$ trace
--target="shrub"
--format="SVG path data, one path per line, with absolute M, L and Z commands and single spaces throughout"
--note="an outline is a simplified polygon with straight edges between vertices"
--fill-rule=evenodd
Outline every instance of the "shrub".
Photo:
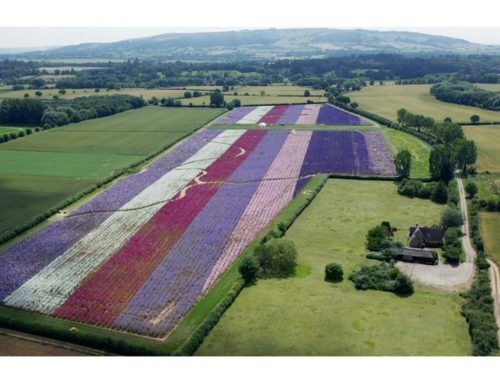
M 457 227 L 463 224 L 463 219 L 461 211 L 456 208 L 450 207 L 446 207 L 448 208 L 445 208 L 442 214 L 441 220 L 441 224 L 446 228 L 453 227 Z
M 395 282 L 394 283 L 394 292 L 399 295 L 404 295 L 402 296 L 410 295 L 414 293 L 414 287 L 413 283 L 409 277 L 404 274 L 400 273 L 396 278 Z
M 384 242 L 387 238 L 387 234 L 385 229 L 381 226 L 376 226 L 369 230 L 366 237 L 367 239 L 366 245 L 368 250 L 373 251 L 381 251 L 384 247 Z
M 362 290 L 372 289 L 393 292 L 402 295 L 410 295 L 414 292 L 413 283 L 395 267 L 393 263 L 384 262 L 371 266 L 363 266 L 348 277 L 354 283 L 356 288 Z
M 250 284 L 256 281 L 258 274 L 260 266 L 259 260 L 254 256 L 246 256 L 241 262 L 239 266 L 239 271 L 246 284 Z
M 255 250 L 255 255 L 258 259 L 260 263 L 263 275 L 267 277 L 287 277 L 294 274 L 297 263 L 297 251 L 294 243 L 287 239 L 280 238 L 278 239 L 272 239 L 265 243 L 258 246 Z
M 325 280 L 330 281 L 336 282 L 337 281 L 341 281 L 343 278 L 343 269 L 341 265 L 337 263 L 330 263 L 325 266 Z
M 474 196 L 478 193 L 478 189 L 477 185 L 473 182 L 468 182 L 465 187 L 465 190 L 469 196 L 469 198 L 474 198 Z
M 434 188 L 433 189 L 431 195 L 431 200 L 434 202 L 442 204 L 446 203 L 448 200 L 448 193 L 446 185 L 442 182 L 438 182 Z

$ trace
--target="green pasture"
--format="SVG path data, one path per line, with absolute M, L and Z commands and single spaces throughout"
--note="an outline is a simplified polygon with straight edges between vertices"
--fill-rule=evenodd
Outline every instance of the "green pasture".
M 447 117 L 451 117 L 455 121 L 470 121 L 470 117 L 475 114 L 479 115 L 482 121 L 500 121 L 500 112 L 493 111 L 469 106 L 443 102 L 436 99 L 429 92 L 431 85 L 398 85 L 387 83 L 382 86 L 368 86 L 363 88 L 359 91 L 351 92 L 347 94 L 353 101 L 358 103 L 360 108 L 377 114 L 393 121 L 397 121 L 397 110 L 404 108 L 415 114 L 421 114 L 432 117 L 437 120 L 442 120 Z
M 324 282 L 324 268 L 327 263 L 338 262 L 342 264 L 346 277 L 360 265 L 376 262 L 366 259 L 365 236 L 368 229 L 384 220 L 388 220 L 397 228 L 396 239 L 405 240 L 408 226 L 415 223 L 430 225 L 438 222 L 442 207 L 426 200 L 408 199 L 397 194 L 396 187 L 392 182 L 380 181 L 339 180 L 329 180 L 320 193 L 289 230 L 285 236 L 294 241 L 299 251 L 297 276 L 291 278 L 260 280 L 255 285 L 245 289 L 227 311 L 199 349 L 196 355 L 469 355 L 472 349 L 466 323 L 460 313 L 462 299 L 458 294 L 420 288 L 411 297 L 403 298 L 387 292 L 356 290 L 348 279 L 338 283 Z
M 474 140 L 478 150 L 478 158 L 476 164 L 477 169 L 480 171 L 487 171 L 500 173 L 500 125 L 479 125 L 477 126 L 463 126 L 465 135 L 470 139 Z
M 0 234 L 30 221 L 35 217 L 119 170 L 139 161 L 149 154 L 154 153 L 171 144 L 204 125 L 221 113 L 221 109 L 145 107 L 140 109 L 128 111 L 108 117 L 86 121 L 48 130 L 0 144 L 0 207 L 2 212 L 0 220 Z
M 486 250 L 489 256 L 495 260 L 497 264 L 500 264 L 500 212 L 481 212 L 480 215 L 481 230 L 485 245 Z

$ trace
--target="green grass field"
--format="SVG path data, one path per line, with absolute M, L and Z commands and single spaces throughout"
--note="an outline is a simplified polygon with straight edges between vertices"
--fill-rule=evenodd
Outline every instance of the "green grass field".
M 478 171 L 485 171 L 500 173 L 500 125 L 480 125 L 478 126 L 463 126 L 464 134 L 470 139 L 474 140 L 478 148 L 478 158 L 476 164 Z
M 0 136 L 5 134 L 16 133 L 25 129 L 20 127 L 4 126 L 0 126 Z
M 461 298 L 455 294 L 420 288 L 411 297 L 403 298 L 385 292 L 356 290 L 351 282 L 346 279 L 342 283 L 332 284 L 324 281 L 324 265 L 330 262 L 341 262 L 347 277 L 358 266 L 375 262 L 366 259 L 364 245 L 366 230 L 384 220 L 388 220 L 398 228 L 396 239 L 405 240 L 407 226 L 417 222 L 429 225 L 438 222 L 442 207 L 424 200 L 410 199 L 399 196 L 393 182 L 348 180 L 330 180 L 313 202 L 288 231 L 286 236 L 295 242 L 299 251 L 298 272 L 294 278 L 261 280 L 254 286 L 244 289 L 198 350 L 197 355 L 466 355 L 471 353 L 471 345 L 465 321 L 460 314 Z
M 429 177 L 429 165 L 430 145 L 411 135 L 402 131 L 384 127 L 382 127 L 382 131 L 385 137 L 389 147 L 393 155 L 404 149 L 409 150 L 412 155 L 411 177 Z
M 497 84 L 481 83 L 475 83 L 474 85 L 476 86 L 487 90 L 500 92 L 500 84 L 496 83 Z
M 500 112 L 491 111 L 474 107 L 443 102 L 436 99 L 429 93 L 431 85 L 396 85 L 389 83 L 382 86 L 368 86 L 359 91 L 353 92 L 347 94 L 351 99 L 359 104 L 360 108 L 375 113 L 391 120 L 396 121 L 397 117 L 397 110 L 401 108 L 405 108 L 411 112 L 432 117 L 439 120 L 449 117 L 456 121 L 470 121 L 470 115 L 477 114 L 480 116 L 482 121 L 500 121 Z
M 500 229 L 500 213 L 496 212 L 481 212 L 480 215 L 481 229 L 485 244 L 485 247 L 488 254 L 491 257 L 495 260 L 497 264 L 500 264 L 500 235 L 499 237 Z
M 486 200 L 496 197 L 500 194 L 500 174 L 496 173 L 489 173 L 491 174 L 484 173 L 480 173 L 475 175 L 469 179 L 477 184 L 478 188 L 478 198 Z
M 26 93 L 32 98 L 51 99 L 56 95 L 60 98 L 71 99 L 78 97 L 124 94 L 143 97 L 147 100 L 153 97 L 161 98 L 174 97 L 174 98 L 183 97 L 185 90 L 179 89 L 156 89 L 134 88 L 126 88 L 118 90 L 111 90 L 102 89 L 98 92 L 95 92 L 95 89 L 66 89 L 66 93 L 63 95 L 59 94 L 59 90 L 55 88 L 39 90 L 43 93 L 39 97 L 35 95 L 36 90 L 22 90 L 14 91 L 10 90 L 0 91 L 0 99 L 15 98 L 23 98 Z
M 116 171 L 139 161 L 147 155 L 158 151 L 204 125 L 221 113 L 221 109 L 201 109 L 147 107 L 136 110 L 128 111 L 105 118 L 90 120 L 44 131 L 6 143 L 0 144 L 0 207 L 2 211 L 0 219 L 0 234 L 23 224 L 75 194 L 93 185 L 98 181 L 111 175 Z

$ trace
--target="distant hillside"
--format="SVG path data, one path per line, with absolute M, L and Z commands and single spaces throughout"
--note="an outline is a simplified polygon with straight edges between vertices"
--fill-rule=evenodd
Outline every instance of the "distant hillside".
M 101 58 L 118 59 L 138 57 L 171 60 L 233 60 L 267 58 L 310 58 L 357 53 L 395 52 L 400 53 L 500 53 L 500 46 L 491 46 L 472 43 L 462 39 L 453 38 L 410 32 L 386 32 L 366 30 L 316 29 L 270 29 L 266 30 L 251 30 L 220 32 L 190 33 L 170 33 L 144 38 L 127 40 L 111 43 L 90 43 L 22 54 L 23 57 L 34 58 Z

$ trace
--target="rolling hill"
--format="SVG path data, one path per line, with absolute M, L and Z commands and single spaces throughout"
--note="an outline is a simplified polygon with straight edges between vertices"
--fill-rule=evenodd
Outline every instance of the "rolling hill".
M 168 33 L 150 37 L 126 40 L 110 43 L 88 43 L 63 47 L 55 49 L 22 53 L 23 57 L 34 59 L 53 58 L 94 58 L 125 59 L 134 57 L 167 60 L 225 60 L 289 58 L 311 58 L 360 53 L 394 52 L 401 53 L 500 53 L 500 46 L 494 46 L 477 44 L 461 39 L 410 32 L 364 30 L 318 29 L 276 29 L 194 33 Z

